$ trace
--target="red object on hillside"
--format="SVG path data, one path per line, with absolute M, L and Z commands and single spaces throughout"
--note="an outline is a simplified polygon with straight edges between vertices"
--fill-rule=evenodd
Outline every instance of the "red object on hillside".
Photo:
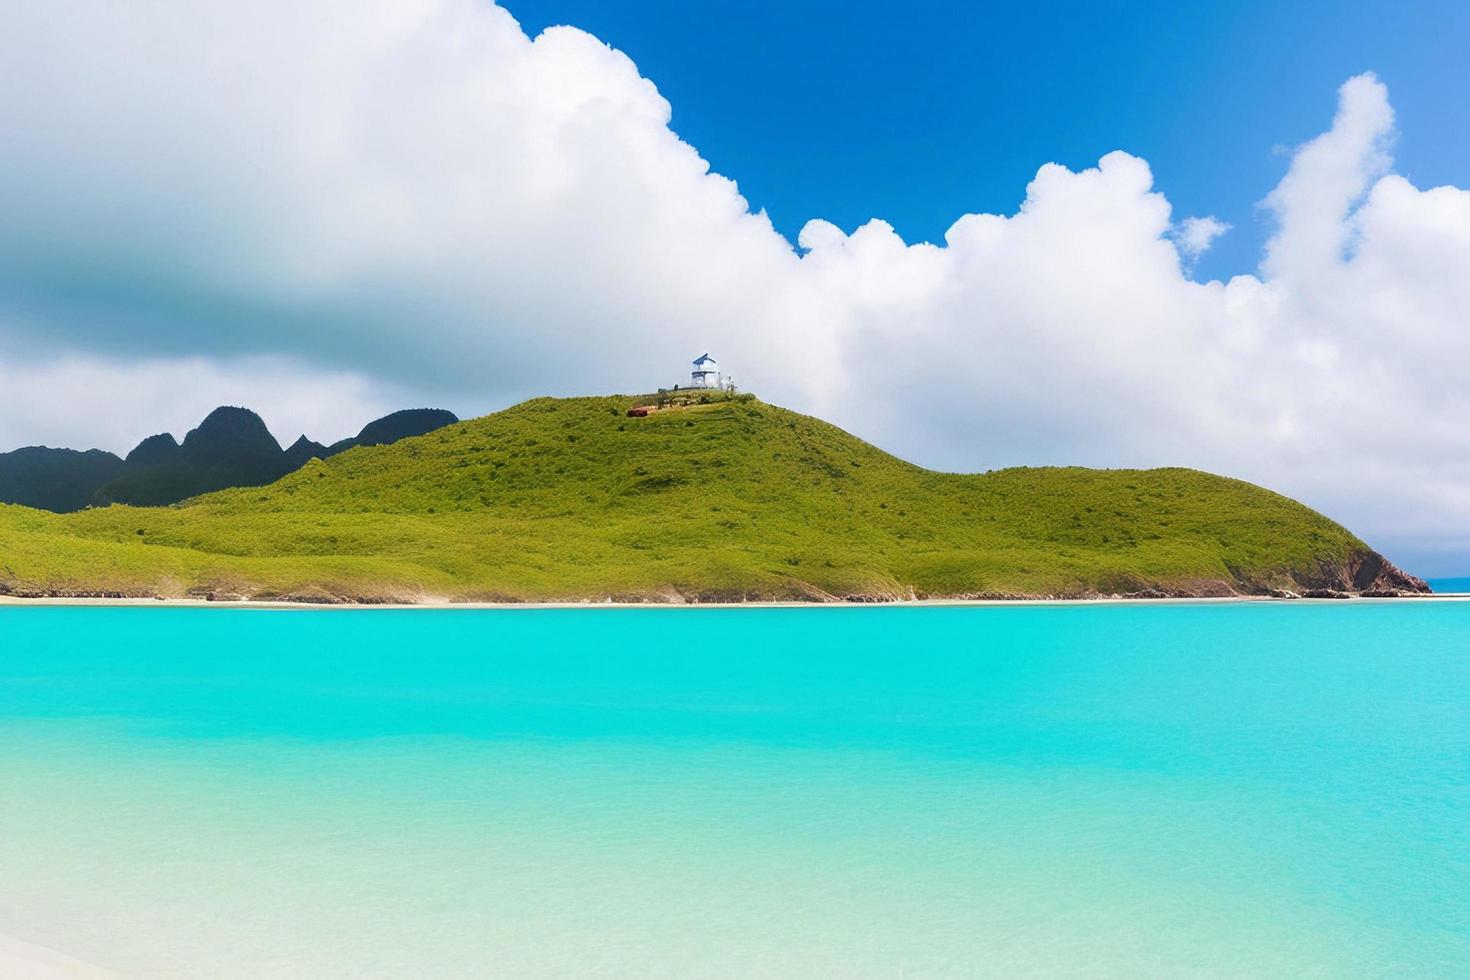
M 653 409 L 647 406 L 631 407 L 627 412 L 627 417 L 634 417 L 636 418 L 647 417 Z

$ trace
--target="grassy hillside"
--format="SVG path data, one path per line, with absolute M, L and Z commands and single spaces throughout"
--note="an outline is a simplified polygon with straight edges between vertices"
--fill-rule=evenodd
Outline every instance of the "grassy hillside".
M 0 506 L 0 588 L 23 593 L 223 594 L 364 599 L 564 599 L 687 595 L 703 598 L 1115 593 L 1150 589 L 1202 593 L 1310 585 L 1350 571 L 1371 551 L 1344 528 L 1287 498 L 1245 483 L 1189 470 L 1014 469 L 979 475 L 940 474 L 913 467 L 825 423 L 751 399 L 627 419 L 628 398 L 536 399 L 390 446 L 357 449 L 307 466 L 267 487 L 221 491 L 165 508 L 107 507 L 63 516 Z

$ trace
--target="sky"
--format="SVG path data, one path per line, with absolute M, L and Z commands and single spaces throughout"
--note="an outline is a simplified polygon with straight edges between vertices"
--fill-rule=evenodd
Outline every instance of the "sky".
M 1224 277 L 1254 271 L 1269 230 L 1255 204 L 1283 173 L 1283 151 L 1317 134 L 1339 83 L 1371 69 L 1391 87 L 1401 131 L 1396 153 L 1401 172 L 1428 186 L 1465 181 L 1470 167 L 1470 79 L 1465 50 L 1470 41 L 1470 4 L 1451 0 L 1178 3 L 1174 0 L 1043 0 L 1021 3 L 918 2 L 903 4 L 832 0 L 690 3 L 673 0 L 529 0 L 509 5 L 528 33 L 572 23 L 628 53 L 673 105 L 673 128 L 721 172 L 738 180 L 743 194 L 792 240 L 809 217 L 820 215 L 849 231 L 872 217 L 884 218 L 908 241 L 940 241 L 957 214 L 1013 211 L 1039 165 L 1054 161 L 1080 170 L 1115 148 L 1142 156 L 1178 210 L 1217 215 L 1234 227 L 1196 267 L 1198 277 Z
M 1012 465 L 1195 466 L 1267 485 L 1322 509 L 1414 572 L 1433 576 L 1470 570 L 1470 238 L 1470 6 L 1449 3 L 1007 4 L 726 3 L 440 0 L 263 0 L 256 4 L 0 0 L 0 449 L 39 443 L 125 450 L 152 431 L 184 432 L 217 403 L 256 407 L 284 443 L 301 433 L 331 442 L 392 408 L 432 404 L 473 416 L 533 395 L 635 391 L 676 382 L 707 349 L 745 386 L 772 401 L 823 416 L 900 455 L 939 469 L 976 471 Z

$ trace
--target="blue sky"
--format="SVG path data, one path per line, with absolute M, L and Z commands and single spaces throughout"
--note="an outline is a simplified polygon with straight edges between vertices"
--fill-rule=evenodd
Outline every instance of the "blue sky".
M 885 218 L 907 240 L 939 241 L 955 217 L 968 212 L 1011 213 L 1040 164 L 1055 161 L 1079 170 L 1117 148 L 1146 158 L 1179 214 L 1214 214 L 1235 227 L 1200 262 L 1195 273 L 1212 277 L 1254 271 L 1269 228 L 1255 205 L 1280 178 L 1290 160 L 1282 151 L 1315 136 L 1332 110 L 1335 89 L 1345 78 L 1371 69 L 1390 87 L 1398 120 L 1397 169 L 1420 186 L 1470 183 L 1470 3 L 1449 0 L 1241 2 L 1031 0 L 1023 3 L 879 2 L 818 0 L 687 3 L 668 0 L 508 0 L 507 7 L 532 35 L 552 24 L 575 24 L 628 53 L 675 107 L 672 126 L 793 240 L 806 219 L 823 216 L 848 231 L 872 217 Z

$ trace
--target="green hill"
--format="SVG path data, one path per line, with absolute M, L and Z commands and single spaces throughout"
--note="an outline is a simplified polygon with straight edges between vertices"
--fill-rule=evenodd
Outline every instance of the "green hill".
M 164 508 L 105 507 L 62 515 L 0 506 L 0 590 L 21 594 L 213 595 L 327 600 L 474 600 L 887 598 L 1022 595 L 1265 593 L 1273 589 L 1418 590 L 1423 584 L 1395 570 L 1343 527 L 1285 497 L 1248 484 L 1191 470 L 1010 469 L 981 475 L 941 474 L 903 462 L 826 423 L 747 398 L 628 418 L 632 398 L 540 399 L 387 446 L 361 447 L 308 465 L 266 487 L 220 491 Z

